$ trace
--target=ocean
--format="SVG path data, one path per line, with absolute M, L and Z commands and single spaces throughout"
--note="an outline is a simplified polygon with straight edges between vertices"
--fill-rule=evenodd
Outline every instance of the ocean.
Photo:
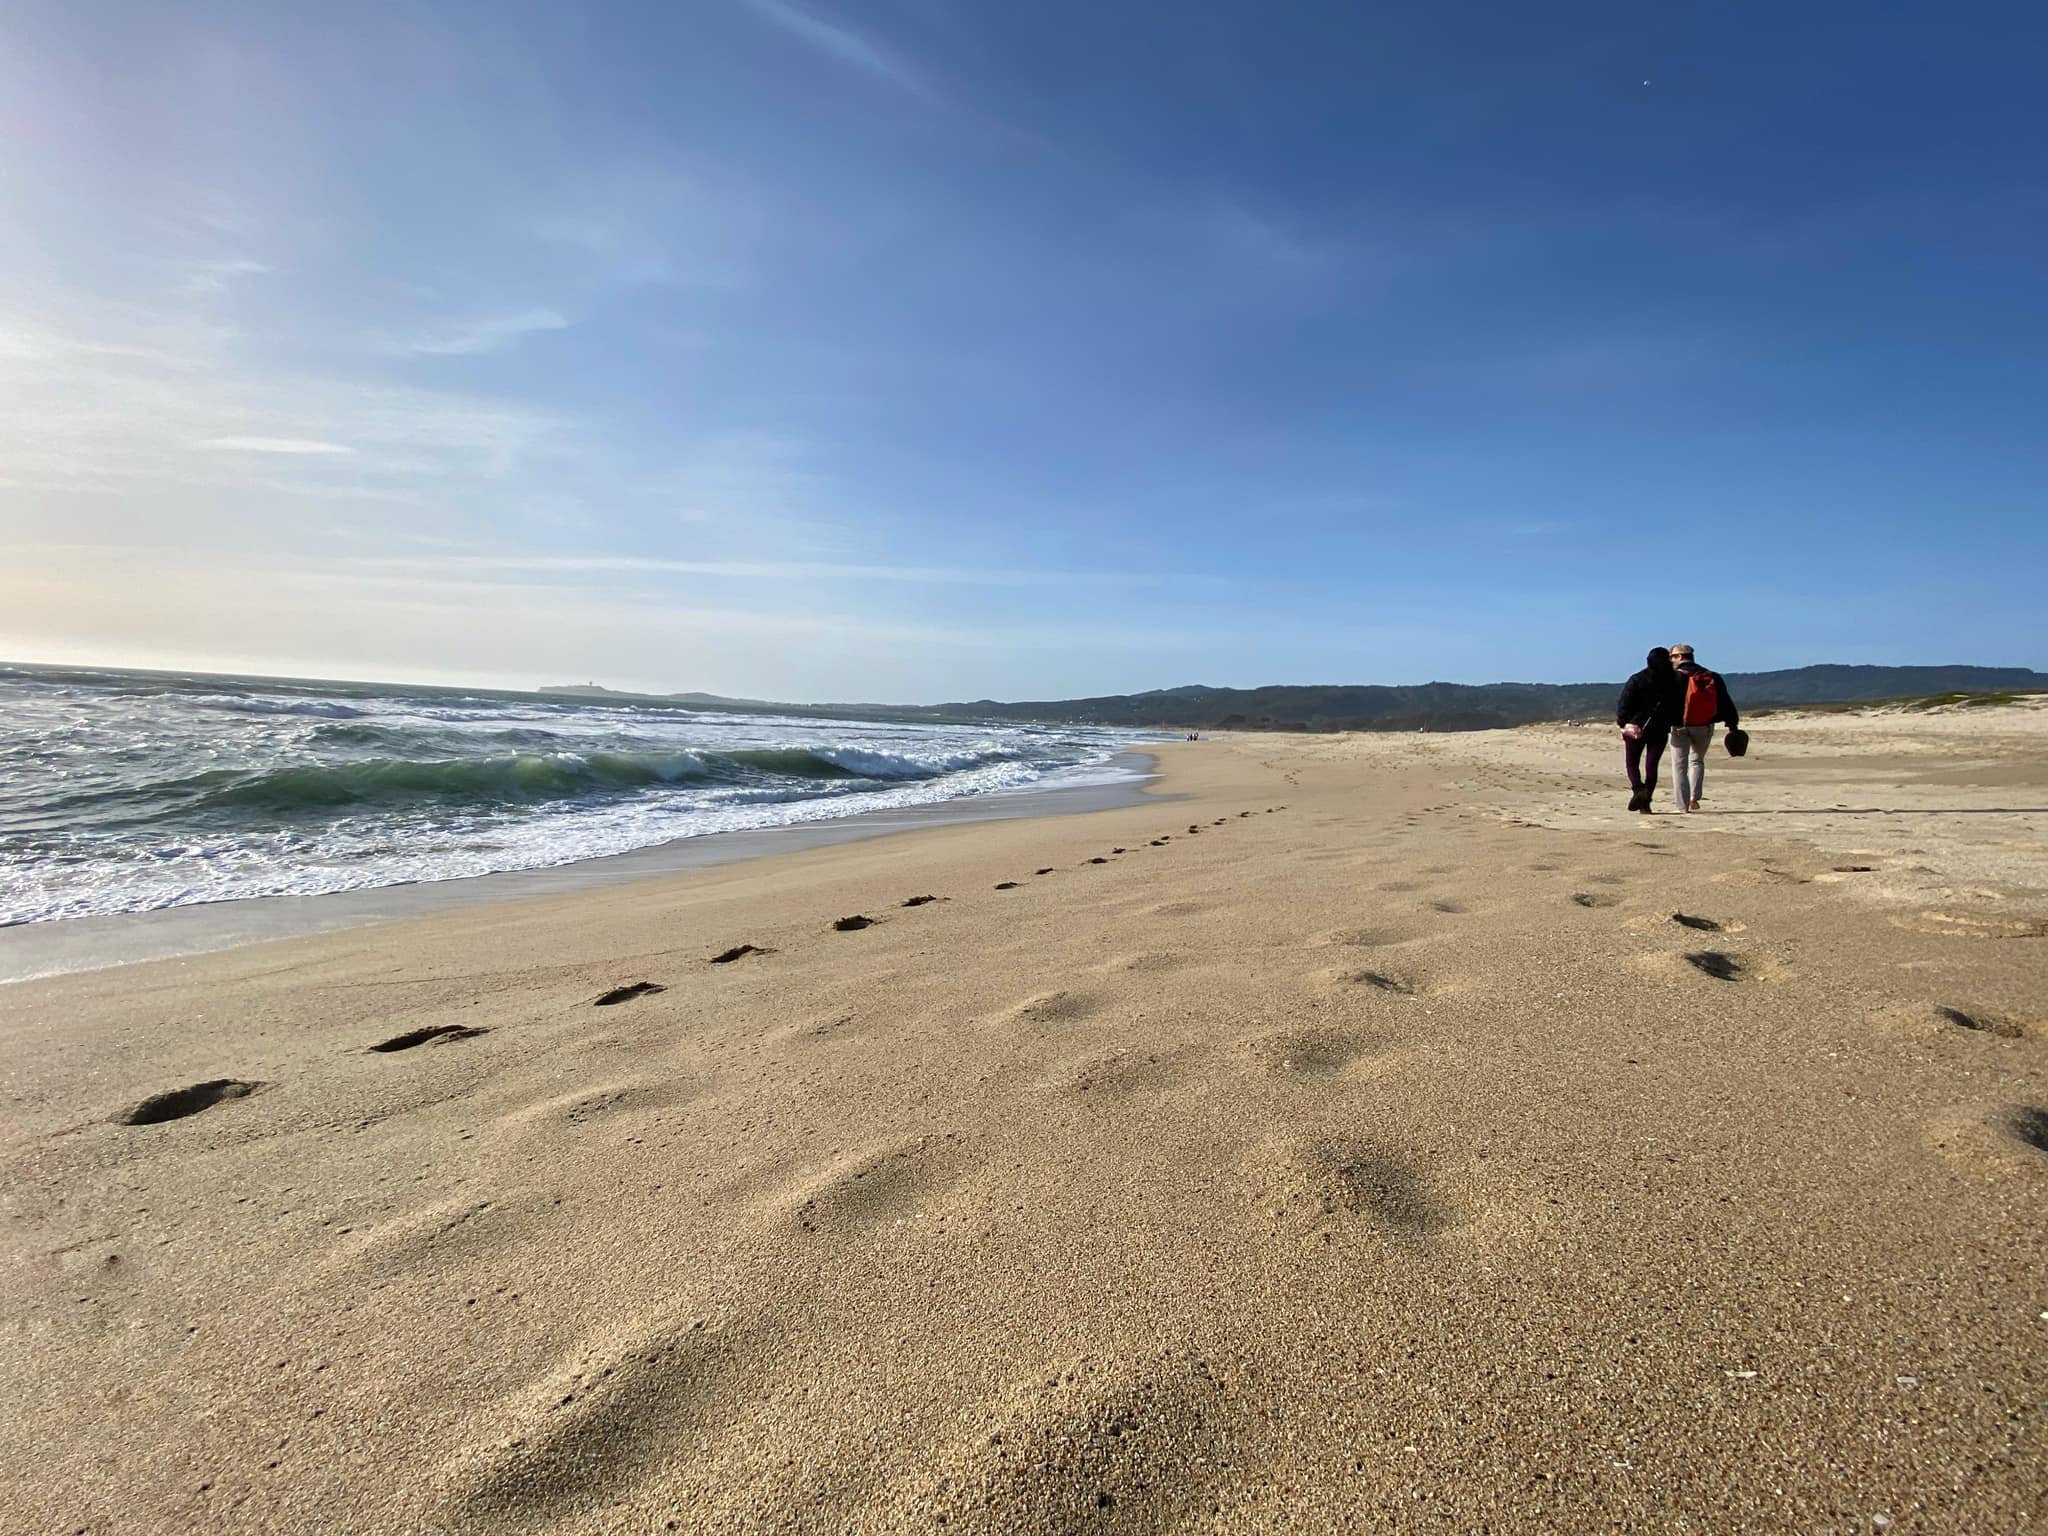
M 491 691 L 0 665 L 0 926 L 280 895 L 307 895 L 543 868 L 721 832 L 773 827 L 981 796 L 1133 778 L 1119 756 L 1136 740 L 1130 733 L 1077 727 L 933 724 L 699 711 L 680 706 Z

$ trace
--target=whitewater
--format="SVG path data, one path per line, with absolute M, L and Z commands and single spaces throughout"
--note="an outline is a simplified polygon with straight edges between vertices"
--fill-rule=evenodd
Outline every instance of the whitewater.
M 268 896 L 316 894 L 542 868 L 723 832 L 761 829 L 953 800 L 1130 778 L 1128 733 L 1074 727 L 951 724 L 712 712 L 665 704 L 571 696 L 0 665 L 0 926 Z

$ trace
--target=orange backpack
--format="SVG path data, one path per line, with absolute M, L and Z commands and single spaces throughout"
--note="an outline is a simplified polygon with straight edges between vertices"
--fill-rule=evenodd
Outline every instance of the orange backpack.
M 1701 670 L 1688 674 L 1682 710 L 1682 723 L 1687 727 L 1713 724 L 1719 713 L 1719 697 L 1718 680 L 1715 674 Z

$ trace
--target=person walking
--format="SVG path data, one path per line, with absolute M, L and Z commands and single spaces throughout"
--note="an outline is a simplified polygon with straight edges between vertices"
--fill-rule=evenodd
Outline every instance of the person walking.
M 1669 705 L 1674 693 L 1674 665 L 1670 652 L 1662 646 L 1648 651 L 1646 667 L 1630 677 L 1623 686 L 1617 705 L 1617 720 L 1624 742 L 1626 772 L 1631 791 L 1628 809 L 1632 812 L 1650 813 L 1657 781 L 1659 764 L 1667 745 L 1671 720 Z
M 1739 714 L 1723 677 L 1697 665 L 1691 644 L 1675 644 L 1668 648 L 1674 665 L 1673 686 L 1665 704 L 1670 722 L 1669 739 L 1673 754 L 1674 786 L 1680 810 L 1690 813 L 1700 811 L 1706 757 L 1717 723 L 1726 724 L 1732 732 L 1739 728 Z

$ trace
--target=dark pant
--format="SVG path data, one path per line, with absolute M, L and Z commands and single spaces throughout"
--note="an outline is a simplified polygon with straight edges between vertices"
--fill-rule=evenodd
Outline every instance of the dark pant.
M 1647 731 L 1639 738 L 1625 740 L 1625 760 L 1628 779 L 1632 790 L 1655 789 L 1658 776 L 1658 767 L 1668 742 L 1668 731 L 1653 729 Z

